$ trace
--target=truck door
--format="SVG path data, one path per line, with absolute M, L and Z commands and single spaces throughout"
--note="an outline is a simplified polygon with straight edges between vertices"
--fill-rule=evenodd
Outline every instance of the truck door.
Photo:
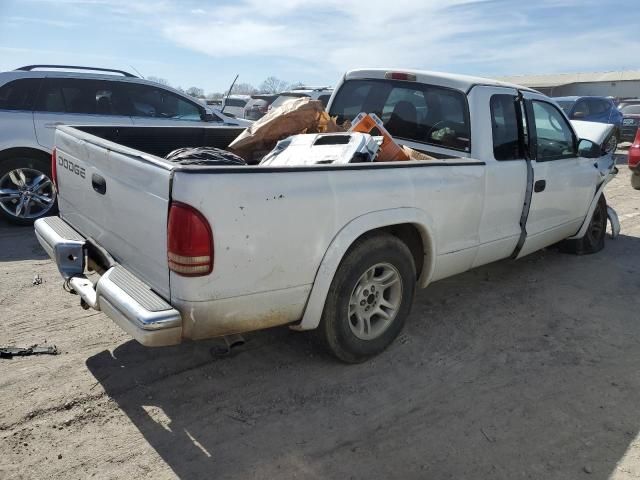
M 473 125 L 474 129 L 472 146 L 472 157 L 484 159 L 486 166 L 486 182 L 484 203 L 479 232 L 480 245 L 473 267 L 507 257 L 514 251 L 521 236 L 521 227 L 520 223 L 525 199 L 528 176 L 522 133 L 522 114 L 521 103 L 517 90 L 513 88 L 478 86 L 472 89 L 468 96 L 473 117 L 491 120 L 479 122 Z
M 570 123 L 560 109 L 546 97 L 542 95 L 526 92 L 524 96 L 525 100 L 528 147 L 534 174 L 530 205 L 526 225 L 527 237 L 518 255 L 520 257 L 539 249 L 562 240 L 576 233 L 584 219 L 591 199 L 595 192 L 597 170 L 593 167 L 593 160 L 579 157 L 577 151 L 578 139 Z
M 84 126 L 93 125 L 133 125 L 123 97 L 116 87 L 116 82 L 102 80 L 59 77 L 44 78 L 35 106 L 34 121 L 37 140 L 40 145 L 50 150 L 53 148 L 55 129 L 60 125 Z

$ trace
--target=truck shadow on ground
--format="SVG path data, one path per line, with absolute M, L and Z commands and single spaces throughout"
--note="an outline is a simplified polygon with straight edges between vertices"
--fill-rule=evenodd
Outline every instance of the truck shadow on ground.
M 607 478 L 613 473 L 640 429 L 639 325 L 640 239 L 623 235 L 599 255 L 576 257 L 548 249 L 515 262 L 507 260 L 439 282 L 418 293 L 413 312 L 403 333 L 386 353 L 363 364 L 346 367 L 319 351 L 307 336 L 280 328 L 249 335 L 247 344 L 232 358 L 212 359 L 210 341 L 149 350 L 132 341 L 87 359 L 87 367 L 149 443 L 179 478 L 546 478 Z
M 9 223 L 0 218 L 0 242 L 3 246 L 0 250 L 0 262 L 9 261 L 34 260 L 44 260 L 49 258 L 38 242 L 32 226 L 17 226 Z

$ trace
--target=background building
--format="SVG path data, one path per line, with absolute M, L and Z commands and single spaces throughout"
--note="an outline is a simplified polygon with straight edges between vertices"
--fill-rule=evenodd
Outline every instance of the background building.
M 533 88 L 549 96 L 580 96 L 584 95 L 607 96 L 622 98 L 640 97 L 640 71 L 620 71 L 616 72 L 607 72 L 541 75 L 529 75 L 500 77 L 497 79 Z

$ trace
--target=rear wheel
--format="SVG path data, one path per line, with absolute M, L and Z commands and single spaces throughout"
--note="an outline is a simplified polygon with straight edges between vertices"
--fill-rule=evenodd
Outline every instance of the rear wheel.
M 356 243 L 346 255 L 336 273 L 328 294 L 318 332 L 321 340 L 332 354 L 341 360 L 350 363 L 358 363 L 381 352 L 391 344 L 401 330 L 412 306 L 416 282 L 416 272 L 412 254 L 406 245 L 397 238 L 389 234 L 380 234 L 373 236 L 365 236 Z
M 31 225 L 36 218 L 57 213 L 56 196 L 56 191 L 51 179 L 51 167 L 49 162 L 43 159 L 35 158 L 14 157 L 0 162 L 0 214 L 13 223 L 21 225 Z
M 606 232 L 607 218 L 607 206 L 604 194 L 602 194 L 599 199 L 585 234 L 582 238 L 574 240 L 566 240 L 561 246 L 562 250 L 568 253 L 572 253 L 580 255 L 596 253 L 604 248 Z

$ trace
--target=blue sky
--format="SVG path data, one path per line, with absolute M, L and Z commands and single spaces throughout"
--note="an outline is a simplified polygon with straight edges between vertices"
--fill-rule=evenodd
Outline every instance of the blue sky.
M 539 0 L 519 1 L 497 0 L 377 0 L 359 1 L 337 0 L 198 0 L 0 0 L 0 71 L 35 63 L 76 64 L 138 70 L 142 75 L 164 77 L 174 86 L 198 86 L 209 92 L 226 90 L 236 73 L 241 74 L 238 81 L 258 85 L 268 76 L 310 84 L 334 85 L 344 70 L 361 67 L 405 67 L 489 76 L 517 74 L 600 71 L 634 69 L 640 45 L 633 28 L 624 27 L 637 22 L 639 15 L 632 0 Z

